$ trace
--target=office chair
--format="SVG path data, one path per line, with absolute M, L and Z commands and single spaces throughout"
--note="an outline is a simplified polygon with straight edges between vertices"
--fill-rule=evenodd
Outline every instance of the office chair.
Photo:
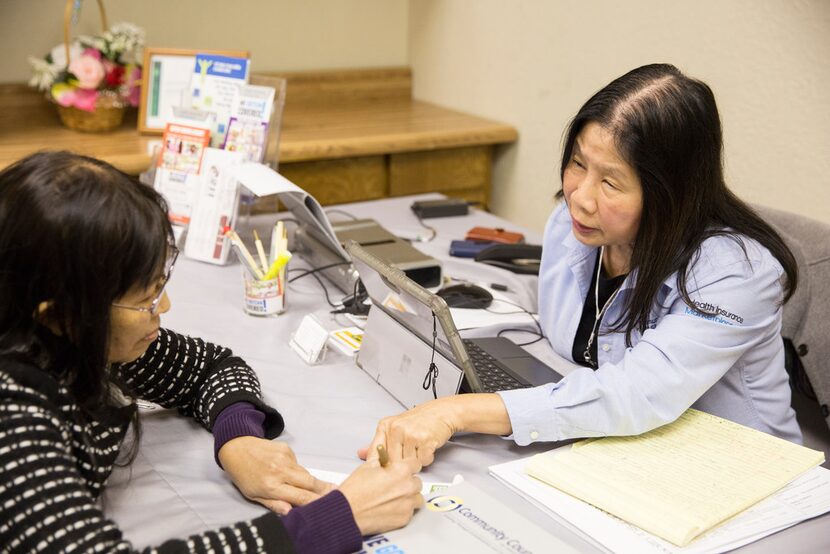
M 830 428 L 830 225 L 796 214 L 754 204 L 759 215 L 779 232 L 794 254 L 799 272 L 799 285 L 794 295 L 784 307 L 782 331 L 787 353 L 787 369 L 790 375 L 790 383 L 794 390 L 817 402 L 825 424 Z M 830 434 L 824 429 L 825 440 L 830 444 Z

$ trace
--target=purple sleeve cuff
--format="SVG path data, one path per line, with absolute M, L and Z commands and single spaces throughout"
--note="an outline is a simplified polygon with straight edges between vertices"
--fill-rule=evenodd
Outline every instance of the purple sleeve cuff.
M 294 508 L 285 516 L 281 520 L 298 554 L 310 553 L 321 554 L 335 554 L 360 551 L 362 544 L 362 537 L 352 513 L 351 507 L 342 492 L 335 490 L 307 505 Z
M 243 436 L 252 436 L 260 438 L 264 437 L 264 428 L 265 414 L 257 409 L 254 405 L 248 402 L 241 401 L 232 404 L 223 409 L 216 418 L 212 430 L 214 437 L 214 453 L 217 464 L 221 467 L 218 457 L 218 452 L 225 443 L 235 438 Z

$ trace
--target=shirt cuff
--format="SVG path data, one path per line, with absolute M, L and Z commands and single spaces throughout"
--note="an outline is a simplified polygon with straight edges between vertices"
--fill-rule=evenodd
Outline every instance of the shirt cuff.
M 248 402 L 241 401 L 232 404 L 223 409 L 216 418 L 213 426 L 214 444 L 214 455 L 217 464 L 221 467 L 217 454 L 224 444 L 235 438 L 243 436 L 252 436 L 260 438 L 264 437 L 264 426 L 265 414 L 259 410 L 252 404 Z
M 339 490 L 335 490 L 307 505 L 294 508 L 285 516 L 281 520 L 298 554 L 308 553 L 329 554 L 360 551 L 362 544 L 362 537 L 346 498 Z
M 524 446 L 539 441 L 552 441 L 561 440 L 559 426 L 556 422 L 557 416 L 550 399 L 556 383 L 551 383 L 534 388 L 498 391 L 508 413 L 513 433 L 511 437 L 517 445 Z

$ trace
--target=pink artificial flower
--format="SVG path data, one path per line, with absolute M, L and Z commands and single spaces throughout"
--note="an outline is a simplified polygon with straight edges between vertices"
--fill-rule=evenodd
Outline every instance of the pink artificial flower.
M 51 92 L 53 97 L 58 104 L 65 107 L 72 106 L 75 96 L 76 87 L 73 87 L 64 83 L 58 83 L 52 87 Z
M 125 80 L 125 86 L 127 90 L 126 98 L 130 106 L 136 107 L 140 104 L 141 88 L 141 77 L 142 71 L 140 66 L 130 65 L 126 67 Z
M 102 60 L 102 55 L 100 51 L 94 48 L 89 47 L 85 49 L 84 48 L 82 55 L 84 55 L 92 57 L 100 61 Z
M 96 103 L 98 96 L 98 91 L 93 89 L 87 89 L 79 88 L 75 90 L 74 97 L 72 100 L 72 105 L 76 108 L 86 111 L 91 112 L 95 111 Z
M 105 75 L 105 69 L 100 60 L 100 53 L 92 49 L 86 49 L 80 57 L 71 60 L 69 66 L 69 71 L 76 76 L 79 82 L 78 86 L 82 89 L 89 89 L 94 90 L 100 85 Z M 97 59 L 91 52 L 98 53 Z
M 74 107 L 86 111 L 91 112 L 95 110 L 98 94 L 97 90 L 83 89 L 64 84 L 57 84 L 52 89 L 52 94 L 56 102 L 62 106 L 69 107 Z

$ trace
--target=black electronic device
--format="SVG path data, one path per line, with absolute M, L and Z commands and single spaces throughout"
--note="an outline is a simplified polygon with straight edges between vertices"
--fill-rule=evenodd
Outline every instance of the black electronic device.
M 494 244 L 479 252 L 475 257 L 475 261 L 484 263 L 507 269 L 515 273 L 524 274 L 538 274 L 541 262 L 542 249 L 542 245 L 518 244 Z
M 411 204 L 412 211 L 421 219 L 456 216 L 467 215 L 469 211 L 468 203 L 466 201 L 457 199 L 441 199 L 439 200 L 416 201 Z
M 475 258 L 476 255 L 493 244 L 491 243 L 468 240 L 452 240 L 450 244 L 449 254 L 454 257 L 471 258 Z
M 357 219 L 331 223 L 330 227 L 338 241 L 333 248 L 331 242 L 318 228 L 301 224 L 295 235 L 297 250 L 313 267 L 327 267 L 320 272 L 346 294 L 352 293 L 357 276 L 347 256 L 344 260 L 334 248 L 352 239 L 392 265 L 404 271 L 406 275 L 425 287 L 436 287 L 443 281 L 440 262 L 434 258 L 425 254 L 387 230 L 372 219 Z
M 449 307 L 475 309 L 483 309 L 489 307 L 493 301 L 493 297 L 491 293 L 482 287 L 468 283 L 460 283 L 447 286 L 436 292 L 436 295 L 444 299 Z

